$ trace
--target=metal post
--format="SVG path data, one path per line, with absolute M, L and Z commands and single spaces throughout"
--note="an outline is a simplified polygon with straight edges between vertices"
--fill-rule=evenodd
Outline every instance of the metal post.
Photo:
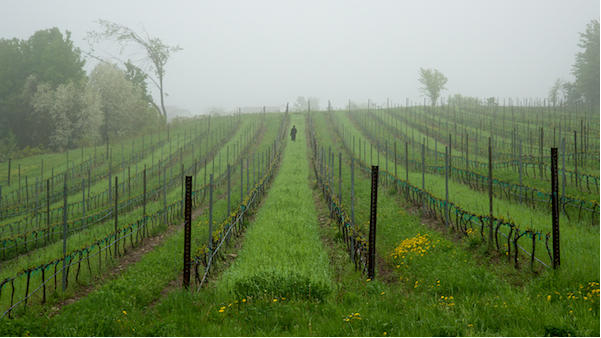
M 111 148 L 110 155 L 107 152 L 107 156 L 109 160 L 108 167 L 108 199 L 109 201 L 112 200 L 112 150 Z M 107 150 L 108 152 L 108 147 Z
M 577 187 L 579 186 L 578 181 L 578 169 L 577 150 L 577 133 L 578 132 L 574 131 L 574 156 L 575 178 L 576 185 Z
M 425 145 L 426 144 L 422 143 L 421 151 L 422 159 L 421 163 L 422 175 L 422 189 L 425 193 L 426 190 L 425 185 Z
M 540 137 L 539 156 L 539 165 L 540 177 L 543 178 L 543 134 L 544 136 L 543 131 L 544 130 L 541 126 L 540 131 Z
M 565 197 L 566 175 L 565 170 L 565 153 L 566 149 L 565 138 L 562 138 L 561 142 L 562 162 L 562 188 L 561 195 L 562 201 Z
M 164 166 L 163 169 L 163 216 L 164 224 L 167 225 L 168 225 L 167 209 L 167 201 L 166 197 L 167 193 L 166 180 L 166 166 Z
M 448 150 L 449 150 L 448 154 L 449 168 L 453 167 L 452 166 L 452 137 L 450 133 L 449 135 Z
M 241 206 L 243 202 L 244 190 L 244 180 L 243 182 L 244 176 L 243 164 L 243 160 L 241 157 L 240 162 L 240 202 Z
M 115 253 L 115 257 L 117 257 L 118 247 L 117 236 L 118 238 L 118 176 L 115 176 L 115 189 L 114 210 L 114 225 L 115 241 L 116 245 L 114 251 Z
M 447 228 L 450 226 L 449 219 L 449 187 L 448 183 L 449 173 L 449 147 L 445 145 L 445 224 Z
M 63 202 L 63 250 L 62 273 L 62 291 L 65 292 L 67 280 L 66 269 L 66 260 L 67 238 L 68 233 L 67 228 L 67 175 L 65 172 L 64 177 Z
M 351 221 L 354 227 L 355 222 L 354 211 L 354 157 L 351 157 Z
M 144 223 L 145 233 L 147 236 L 146 221 L 146 210 L 147 192 L 147 178 L 146 180 L 147 174 L 146 169 L 146 165 L 144 165 L 143 178 L 143 215 Z
M 128 166 L 128 195 L 128 199 L 131 200 L 131 177 L 130 166 Z
M 379 167 L 371 165 L 371 192 L 370 215 L 368 257 L 368 278 L 373 279 L 375 278 L 375 271 L 376 239 L 376 230 L 377 208 L 378 180 L 378 171 Z
M 398 178 L 397 173 L 397 144 L 395 140 L 394 145 L 394 176 L 396 180 Z
M 405 158 L 406 176 L 406 182 L 409 183 L 409 157 L 408 148 L 408 144 L 409 143 L 405 142 L 405 154 L 406 154 Z
M 82 226 L 85 227 L 86 223 L 86 218 L 85 214 L 86 208 L 85 189 L 85 179 L 82 179 Z
M 209 229 L 208 234 L 208 246 L 207 244 L 209 254 L 212 253 L 212 245 L 213 239 L 212 235 L 213 223 L 213 174 L 210 174 L 209 179 L 209 218 L 208 225 Z
M 183 287 L 187 289 L 190 284 L 191 253 L 191 215 L 192 203 L 191 199 L 192 187 L 192 176 L 185 176 L 185 218 L 184 241 L 184 246 Z
M 229 162 L 227 165 L 227 214 L 226 214 L 228 218 L 230 216 L 231 208 L 231 168 Z
M 553 239 L 552 237 L 553 245 L 553 268 L 556 269 L 560 266 L 560 242 L 559 219 L 558 196 L 558 186 L 557 163 L 557 148 L 551 148 L 551 168 L 552 200 L 552 225 Z
M 339 187 L 338 192 L 338 199 L 341 204 L 342 202 L 342 155 L 340 151 L 338 157 L 339 161 L 338 182 Z
M 492 179 L 493 181 L 492 172 L 492 155 L 491 136 L 488 139 L 488 163 L 489 193 L 489 231 L 488 242 L 489 240 L 488 246 L 489 250 L 492 249 L 493 241 L 493 188 Z

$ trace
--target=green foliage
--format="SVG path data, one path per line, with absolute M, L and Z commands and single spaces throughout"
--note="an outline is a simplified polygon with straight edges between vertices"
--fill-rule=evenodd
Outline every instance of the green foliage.
M 448 104 L 450 104 L 458 106 L 477 106 L 481 105 L 481 102 L 479 98 L 475 97 L 464 96 L 460 94 L 456 94 L 454 95 L 449 97 L 448 100 Z
M 156 113 L 149 107 L 139 82 L 137 84 L 128 80 L 128 75 L 121 70 L 115 65 L 104 62 L 97 65 L 91 73 L 88 85 L 91 92 L 99 96 L 100 100 L 99 115 L 101 116 L 101 120 L 99 124 L 104 143 L 115 137 L 120 137 L 146 128 L 150 126 L 154 125 L 158 122 Z M 136 81 L 140 80 L 138 75 Z
M 71 82 L 78 83 L 85 79 L 85 73 L 83 69 L 84 61 L 81 57 L 79 49 L 74 46 L 68 31 L 64 35 L 56 28 L 38 31 L 27 40 L 11 39 L 13 40 L 0 39 L 0 58 L 2 62 L 0 66 L 0 134 L 5 135 L 9 130 L 13 132 L 20 147 L 46 144 L 50 136 L 47 121 L 38 117 L 34 112 L 31 100 L 38 84 L 47 83 L 52 87 Z
M 600 57 L 600 28 L 598 20 L 593 20 L 587 25 L 585 33 L 580 33 L 580 43 L 577 45 L 584 50 L 577 53 L 575 62 L 572 69 L 572 73 L 576 77 L 575 86 L 585 99 L 586 103 L 593 107 L 599 107 L 600 77 L 599 59 Z
M 432 106 L 435 106 L 437 101 L 440 96 L 440 92 L 445 89 L 445 86 L 448 80 L 441 72 L 435 69 L 428 69 L 420 68 L 419 77 L 419 82 L 424 86 L 419 89 L 423 92 L 422 93 L 429 97 Z
M 305 112 L 309 110 L 313 111 L 317 111 L 320 109 L 319 104 L 319 99 L 315 97 L 309 97 L 305 98 L 304 96 L 299 96 L 293 106 L 293 111 L 298 112 Z

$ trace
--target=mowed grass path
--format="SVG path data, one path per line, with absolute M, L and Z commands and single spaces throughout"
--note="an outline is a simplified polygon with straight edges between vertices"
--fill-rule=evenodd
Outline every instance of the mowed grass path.
M 299 136 L 296 142 L 288 141 L 283 157 L 280 170 L 255 220 L 248 230 L 242 250 L 230 269 L 226 271 L 219 285 L 224 291 L 228 290 L 238 297 L 287 297 L 317 299 L 323 299 L 331 290 L 331 283 L 328 258 L 318 235 L 318 222 L 311 190 L 308 183 L 309 166 L 306 154 L 307 146 L 304 137 L 305 120 L 301 115 L 293 116 L 291 123 L 297 126 Z

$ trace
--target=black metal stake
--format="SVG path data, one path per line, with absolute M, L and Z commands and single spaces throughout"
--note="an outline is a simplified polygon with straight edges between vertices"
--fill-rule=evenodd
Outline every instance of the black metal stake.
M 375 271 L 376 239 L 376 229 L 377 207 L 378 179 L 378 174 L 379 166 L 371 166 L 371 192 L 370 215 L 369 242 L 368 251 L 368 278 L 373 279 L 375 278 Z

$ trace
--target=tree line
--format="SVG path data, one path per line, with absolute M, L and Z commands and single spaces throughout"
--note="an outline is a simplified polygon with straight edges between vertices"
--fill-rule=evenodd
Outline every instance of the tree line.
M 131 29 L 101 19 L 99 32 L 88 32 L 90 43 L 108 42 L 116 40 L 122 45 L 129 42 L 132 47 L 142 47 L 146 57 L 137 65 L 129 60 L 112 62 L 94 55 L 95 51 L 85 53 L 72 42 L 70 31 L 63 33 L 57 28 L 39 30 L 27 39 L 0 39 L 0 130 L 0 161 L 50 151 L 62 151 L 82 146 L 105 143 L 113 139 L 139 134 L 165 124 L 167 113 L 164 107 L 163 77 L 170 53 L 180 50 L 180 47 L 168 47 L 159 39 L 135 34 Z M 160 94 L 160 106 L 156 104 L 147 87 L 149 81 L 157 86 Z M 84 68 L 86 62 L 84 55 L 100 61 L 88 75 Z M 133 36 L 135 40 L 125 41 L 122 34 Z

